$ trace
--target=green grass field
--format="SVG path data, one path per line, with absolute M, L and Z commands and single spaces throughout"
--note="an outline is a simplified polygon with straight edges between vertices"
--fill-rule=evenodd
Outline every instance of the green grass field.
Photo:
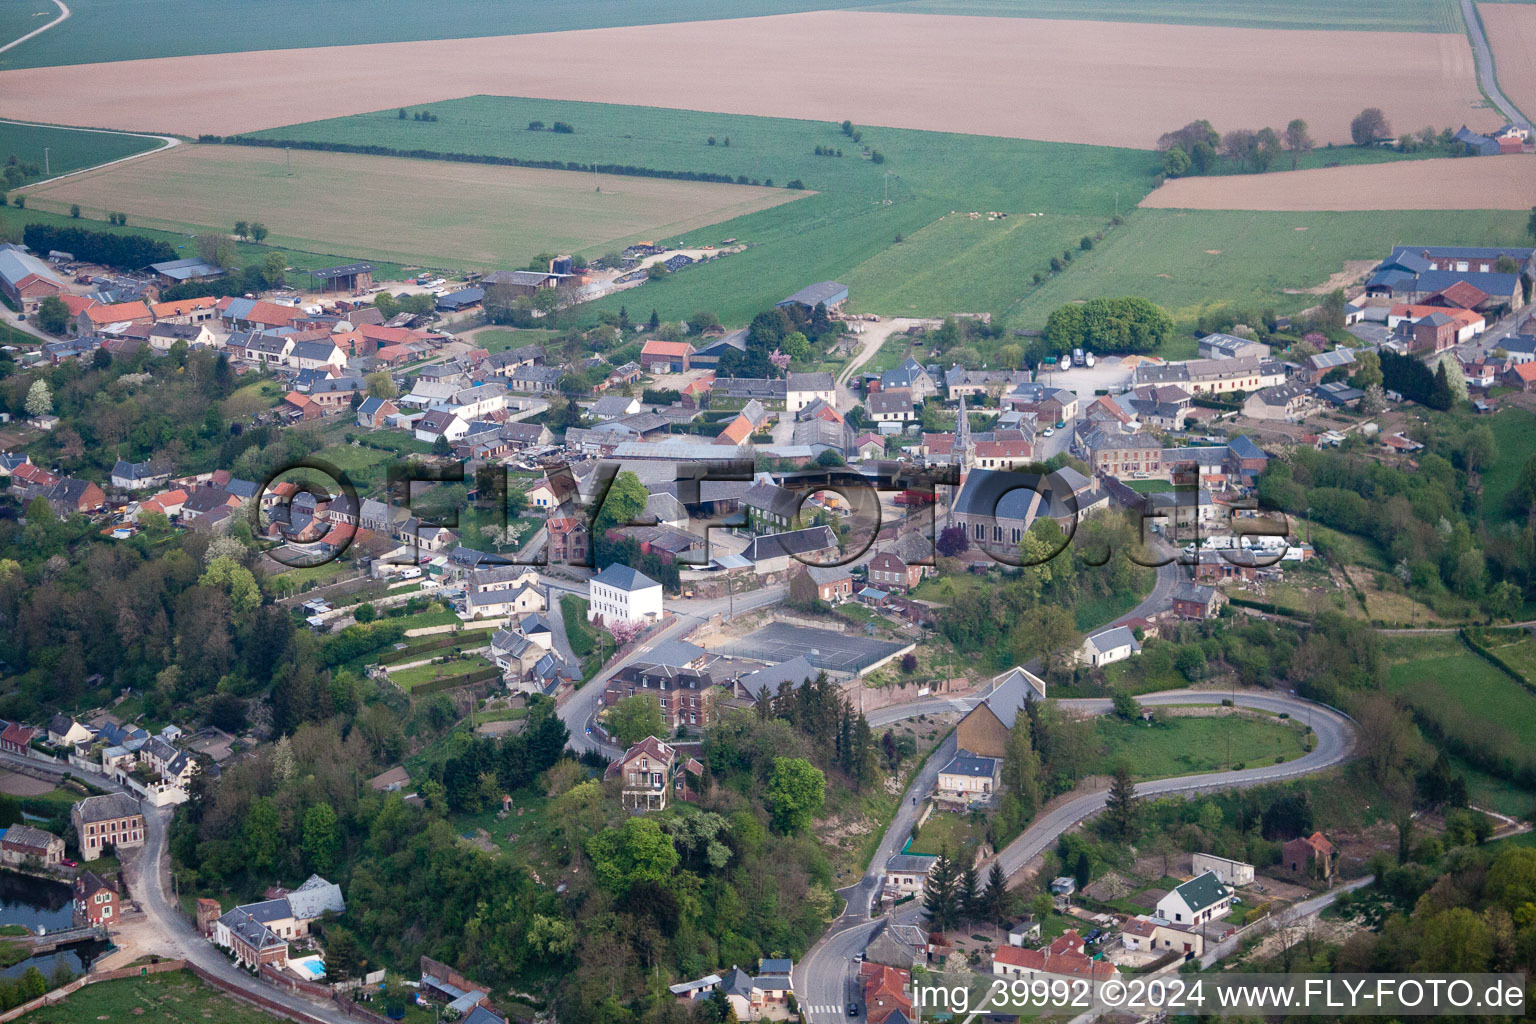
M 468 658 L 456 659 L 440 664 L 427 664 L 390 673 L 390 680 L 408 692 L 415 688 L 442 678 L 458 676 L 493 666 L 490 661 L 477 655 Z M 438 652 L 431 652 L 433 656 L 443 656 Z
M 1527 751 L 1536 732 L 1536 695 L 1493 665 L 1467 650 L 1454 634 L 1392 638 L 1384 646 L 1391 663 L 1387 687 L 1420 712 L 1440 722 L 1446 732 L 1495 751 Z
M 172 972 L 88 985 L 67 997 L 62 1003 L 33 1011 L 20 1019 L 31 1024 L 94 1024 L 99 1021 L 129 1021 L 134 1019 L 172 1024 L 202 1024 L 210 1020 L 222 1024 L 271 1024 L 273 1017 L 228 997 L 199 981 L 189 972 Z
M 490 268 L 524 265 L 539 252 L 614 251 L 631 242 L 667 236 L 802 198 L 803 192 L 632 176 L 606 179 L 598 191 L 591 176 L 561 171 L 308 151 L 286 153 L 281 148 L 194 145 L 28 188 L 27 206 L 65 214 L 76 203 L 92 216 L 124 210 L 132 222 L 182 232 L 226 231 L 238 218 L 260 219 L 270 230 L 269 242 L 312 253 L 339 246 L 359 257 L 405 264 Z
M 49 0 L 4 0 L 0 5 L 0 45 L 13 40 L 46 24 L 59 14 L 58 8 Z
M 1483 419 L 1493 432 L 1497 443 L 1496 460 L 1482 475 L 1482 507 L 1485 521 L 1491 523 L 1501 522 L 1509 517 L 1508 500 L 1519 479 L 1523 466 L 1532 453 L 1531 438 L 1536 435 L 1536 415 L 1528 410 L 1513 406 L 1506 406 L 1490 417 Z
M 1214 771 L 1239 762 L 1251 767 L 1293 759 L 1304 754 L 1304 730 L 1297 725 L 1276 719 L 1230 714 L 1210 717 L 1169 717 L 1166 725 L 1154 726 L 1104 717 L 1095 724 L 1102 745 L 1101 762 L 1107 767 L 1124 760 L 1137 778 L 1150 779 Z
M 890 12 L 1044 18 L 1225 26 L 1250 28 L 1444 32 L 1460 32 L 1463 26 L 1455 0 L 1356 0 L 1343 4 L 1320 0 L 1104 0 L 897 0 L 863 9 Z
M 575 163 L 714 173 L 783 185 L 796 178 L 817 193 L 795 202 L 672 236 L 685 245 L 707 245 L 735 236 L 750 246 L 746 252 L 645 285 L 643 296 L 627 294 L 593 304 L 592 313 L 621 303 L 655 305 L 664 319 L 681 319 L 699 308 L 714 309 L 727 323 L 744 321 L 768 303 L 815 280 L 835 278 L 851 285 L 850 309 L 888 313 L 1005 312 L 1021 299 L 1033 273 L 1046 271 L 1051 257 L 1106 228 L 1117 207 L 1127 211 L 1150 189 L 1157 162 L 1150 152 L 882 128 L 866 128 L 858 145 L 831 123 L 610 105 L 493 97 L 475 97 L 429 105 L 438 122 L 400 120 L 395 109 L 255 133 L 258 137 Z M 576 133 L 529 132 L 525 126 L 532 120 L 569 122 Z M 864 146 L 883 154 L 879 164 L 861 154 Z M 815 155 L 816 147 L 843 152 L 843 157 Z M 1005 212 L 1008 218 L 988 220 L 988 211 Z M 601 246 L 582 251 L 583 255 L 602 256 Z
M 128 0 L 71 0 L 72 17 L 28 43 L 0 55 L 0 69 L 272 49 L 488 36 L 757 16 L 858 5 L 826 0 L 737 0 L 727 6 L 707 0 L 594 0 L 575 9 L 549 0 L 523 0 L 488 5 L 478 0 L 442 0 L 428 5 L 403 0 L 350 0 L 341 17 L 336 9 L 297 0 L 270 0 L 262 6 L 260 17 L 241 17 L 226 6 L 197 0 L 169 0 L 151 5 Z M 20 16 L 0 21 L 0 28 L 22 23 Z M 5 0 L 30 7 L 39 0 Z
M 1498 211 L 1402 211 L 1309 213 L 1232 211 L 1145 210 L 1132 212 L 1125 227 L 1111 233 L 1099 247 L 1025 296 L 1008 314 L 1009 325 L 1040 327 L 1053 309 L 1068 302 L 1104 295 L 1141 295 L 1164 306 L 1177 319 L 1188 323 L 1206 308 L 1231 303 L 1250 308 L 1272 307 L 1279 312 L 1292 312 L 1316 304 L 1317 294 L 1288 294 L 1286 290 L 1319 287 L 1348 260 L 1379 259 L 1410 238 L 1428 244 L 1464 245 L 1525 244 L 1524 221 Z
M 157 148 L 163 145 L 159 140 L 145 136 L 77 130 L 68 128 L 0 122 L 0 161 L 15 155 L 20 162 L 44 166 L 46 149 L 47 168 L 55 176 Z
M 86 217 L 75 219 L 64 213 L 37 209 L 30 206 L 24 210 L 8 207 L 0 210 L 0 231 L 12 230 L 19 236 L 27 224 L 38 223 L 60 226 L 76 226 L 92 231 L 120 234 L 136 234 L 164 241 L 179 250 L 178 257 L 196 255 L 196 244 L 187 232 L 138 225 L 131 216 L 129 225 L 119 227 L 108 224 L 105 220 Z M 237 254 L 244 265 L 259 264 L 269 252 L 284 252 L 288 265 L 295 273 L 311 269 L 320 269 L 355 260 L 358 254 L 342 255 L 320 251 L 305 251 L 278 246 L 235 242 Z M 403 279 L 406 271 L 400 264 L 374 259 L 375 277 L 381 281 Z

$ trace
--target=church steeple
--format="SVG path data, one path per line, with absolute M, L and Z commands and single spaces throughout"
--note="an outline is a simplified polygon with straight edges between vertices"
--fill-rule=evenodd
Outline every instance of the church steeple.
M 963 393 L 959 399 L 957 422 L 953 451 L 957 461 L 963 464 L 969 461 L 971 442 L 971 430 L 966 409 L 965 398 Z

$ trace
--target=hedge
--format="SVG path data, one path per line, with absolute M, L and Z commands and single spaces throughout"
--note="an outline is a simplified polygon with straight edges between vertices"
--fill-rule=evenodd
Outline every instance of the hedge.
M 378 664 L 388 665 L 418 657 L 438 649 L 455 646 L 470 640 L 482 638 L 488 643 L 495 629 L 465 630 L 422 638 L 427 641 L 419 644 L 413 643 L 404 649 L 386 652 L 379 657 Z
M 409 692 L 413 697 L 483 682 L 501 676 L 501 670 L 493 666 L 456 676 L 445 677 L 411 688 Z
M 435 151 L 426 149 L 405 150 L 392 147 L 311 140 L 289 140 L 234 136 L 200 135 L 198 142 L 300 149 L 469 163 L 474 163 L 618 175 L 761 186 L 763 182 L 740 175 L 734 177 L 713 172 L 668 170 L 616 164 L 591 164 L 574 161 L 534 160 L 503 156 Z

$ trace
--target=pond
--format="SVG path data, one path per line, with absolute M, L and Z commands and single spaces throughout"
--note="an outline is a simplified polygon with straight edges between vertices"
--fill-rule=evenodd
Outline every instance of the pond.
M 64 884 L 0 870 L 0 925 L 20 924 L 35 932 L 41 929 L 56 931 L 74 926 L 71 888 Z M 91 961 L 108 949 L 107 943 L 92 942 L 75 945 L 65 949 L 32 957 L 8 968 L 0 969 L 0 976 L 18 977 L 34 966 L 46 976 L 51 976 L 59 964 L 67 965 L 73 973 L 83 973 Z

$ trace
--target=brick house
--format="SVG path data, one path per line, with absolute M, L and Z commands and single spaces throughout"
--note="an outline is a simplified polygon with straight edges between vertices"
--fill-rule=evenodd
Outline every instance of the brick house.
M 818 599 L 830 604 L 835 604 L 850 598 L 853 593 L 853 579 L 851 573 L 844 567 L 807 566 L 806 572 L 816 587 Z
M 1282 845 L 1282 867 L 1294 874 L 1303 874 L 1325 880 L 1332 877 L 1336 849 L 1318 830 L 1310 836 L 1294 839 Z
M 110 924 L 118 915 L 118 892 L 92 871 L 85 870 L 75 880 L 73 885 L 75 920 L 98 926 Z
M 0 730 L 0 750 L 13 754 L 26 755 L 29 745 L 35 734 L 35 730 L 15 722 L 5 723 L 3 730 Z
M 1181 583 L 1176 587 L 1172 597 L 1173 612 L 1182 619 L 1204 620 L 1216 617 L 1225 601 L 1224 595 L 1214 588 L 1190 583 Z
M 1513 366 L 1504 374 L 1503 381 L 1506 385 L 1523 392 L 1536 392 L 1536 362 L 1525 362 Z
M 630 748 L 605 771 L 605 779 L 619 779 L 621 783 L 621 800 L 623 808 L 642 811 L 665 809 L 671 798 L 689 799 L 686 776 L 702 774 L 702 766 L 692 758 L 683 759 L 676 747 L 654 737 L 648 737 Z
M 63 860 L 64 844 L 63 839 L 44 830 L 20 823 L 9 826 L 0 837 L 0 860 L 7 864 L 22 864 L 30 859 L 46 866 L 56 866 Z
M 868 564 L 868 579 L 870 585 L 883 590 L 908 590 L 917 585 L 922 579 L 923 569 L 922 565 L 910 565 L 895 554 L 886 552 L 875 555 Z
M 87 861 L 99 858 L 106 847 L 127 848 L 142 846 L 145 840 L 144 818 L 137 800 L 125 794 L 105 794 L 85 798 L 73 806 L 71 816 L 82 858 Z
M 689 342 L 671 342 L 654 339 L 646 342 L 641 352 L 640 363 L 643 370 L 648 373 L 659 374 L 684 372 L 689 369 L 694 348 Z
M 589 556 L 589 530 L 584 520 L 573 517 L 556 517 L 547 521 L 548 541 L 548 555 L 550 562 L 565 564 L 586 564 Z

